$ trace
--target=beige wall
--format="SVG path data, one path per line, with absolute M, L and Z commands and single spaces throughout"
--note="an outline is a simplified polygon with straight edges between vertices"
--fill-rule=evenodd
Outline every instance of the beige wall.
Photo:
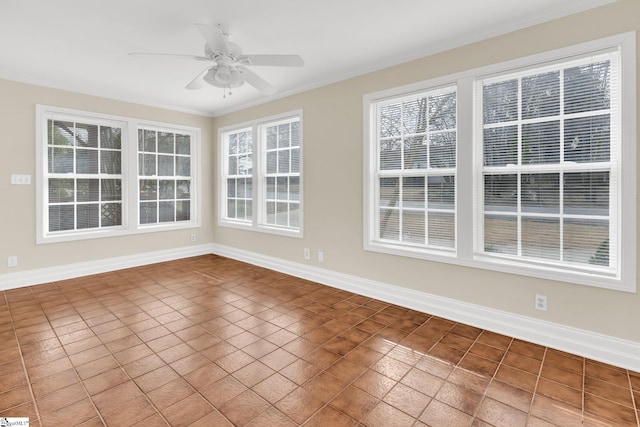
M 0 193 L 3 206 L 0 223 L 0 275 L 62 265 L 182 247 L 190 245 L 190 233 L 197 233 L 197 243 L 211 242 L 213 234 L 211 197 L 202 197 L 202 228 L 126 236 L 95 240 L 86 240 L 67 243 L 36 244 L 35 127 L 35 104 L 41 104 L 101 113 L 197 127 L 201 128 L 202 158 L 202 194 L 209 196 L 212 192 L 213 171 L 209 164 L 215 142 L 211 118 L 165 110 L 9 81 L 0 80 L 0 164 Z M 32 186 L 10 185 L 10 174 L 31 174 Z M 7 256 L 18 255 L 18 267 L 8 269 L 6 263 Z
M 640 343 L 640 295 L 488 271 L 363 251 L 362 172 L 362 98 L 365 94 L 591 40 L 632 30 L 640 30 L 640 3 L 636 0 L 622 0 L 611 5 L 467 46 L 223 116 L 213 119 L 217 128 L 297 109 L 304 109 L 304 239 L 296 239 L 214 226 L 214 239 L 217 243 L 297 262 L 305 262 L 302 256 L 304 247 L 324 251 L 325 262 L 306 261 L 311 265 L 510 312 L 634 341 Z M 548 312 L 535 311 L 533 307 L 535 293 L 548 295 Z

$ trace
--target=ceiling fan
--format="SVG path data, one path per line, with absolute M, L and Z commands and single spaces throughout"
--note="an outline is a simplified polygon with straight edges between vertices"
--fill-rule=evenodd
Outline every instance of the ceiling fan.
M 245 55 L 238 45 L 228 40 L 228 34 L 220 24 L 213 26 L 206 24 L 195 24 L 205 40 L 204 51 L 204 56 L 160 53 L 132 53 L 128 55 L 139 56 L 160 56 L 194 60 L 212 63 L 189 83 L 186 88 L 192 90 L 200 89 L 207 84 L 224 89 L 226 94 L 228 90 L 242 86 L 246 82 L 264 94 L 269 95 L 276 93 L 276 88 L 247 67 L 252 66 L 277 66 L 300 67 L 304 65 L 303 59 L 298 55 L 271 55 L 267 54 L 251 55 Z

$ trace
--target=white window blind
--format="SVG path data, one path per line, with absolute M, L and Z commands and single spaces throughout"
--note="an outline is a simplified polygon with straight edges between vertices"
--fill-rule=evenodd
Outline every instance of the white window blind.
M 511 257 L 538 262 L 615 271 L 617 267 L 618 232 L 617 228 L 618 208 L 620 125 L 619 93 L 619 56 L 617 50 L 603 54 L 482 80 L 482 136 L 483 168 L 479 192 L 482 196 L 481 243 L 477 250 L 486 256 Z
M 190 221 L 191 217 L 191 135 L 150 128 L 138 128 L 138 166 L 139 188 L 139 224 L 157 224 Z
M 376 235 L 377 240 L 391 244 L 446 249 L 455 249 L 455 195 L 457 134 L 456 129 L 456 90 L 454 86 L 441 89 L 382 101 L 376 104 L 376 154 L 377 159 L 375 183 Z
M 122 226 L 122 125 L 118 124 L 85 120 L 59 116 L 49 118 L 46 123 L 47 141 L 47 170 L 45 182 L 47 199 L 46 232 L 52 235 L 72 232 L 76 230 L 86 230 Z
M 220 183 L 220 225 L 299 237 L 302 233 L 302 112 L 293 112 L 231 127 L 220 130 Z

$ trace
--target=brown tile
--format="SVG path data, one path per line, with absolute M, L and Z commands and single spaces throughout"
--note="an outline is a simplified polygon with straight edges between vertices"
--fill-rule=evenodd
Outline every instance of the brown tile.
M 274 351 L 264 356 L 260 357 L 260 361 L 271 368 L 277 371 L 289 365 L 298 359 L 296 356 L 285 350 L 281 348 L 279 348 Z
M 536 375 L 540 372 L 540 368 L 542 364 L 542 360 L 527 357 L 517 353 L 508 350 L 502 362 L 504 364 L 532 374 Z
M 187 426 L 203 418 L 215 410 L 201 395 L 193 394 L 188 397 L 168 407 L 161 412 L 172 426 Z
M 310 395 L 325 403 L 329 402 L 347 386 L 347 384 L 326 371 L 324 371 L 316 376 L 304 385 L 303 389 L 307 391 Z
M 178 378 L 148 393 L 148 397 L 155 406 L 161 411 L 174 404 L 188 397 L 196 391 L 182 378 Z
M 447 382 L 445 382 L 436 395 L 435 399 L 470 415 L 474 414 L 483 396 L 463 386 Z
M 250 390 L 246 390 L 235 397 L 222 404 L 218 409 L 227 418 L 235 425 L 244 425 L 251 421 L 270 407 L 270 404 L 254 392 Z
M 271 407 L 265 411 L 252 420 L 246 427 L 294 427 L 298 425 L 277 409 L 273 407 Z
M 222 415 L 219 411 L 214 408 L 213 411 L 208 414 L 204 417 L 191 424 L 189 427 L 209 427 L 213 426 L 218 427 L 233 427 L 233 424 Z M 145 425 L 140 427 L 146 427 Z
M 117 362 L 112 355 L 108 355 L 103 357 L 87 363 L 76 367 L 76 370 L 81 379 L 84 380 L 100 374 L 119 366 Z
M 623 369 L 600 363 L 591 361 L 587 361 L 585 364 L 585 376 L 590 377 L 622 387 L 629 387 L 629 377 L 627 371 Z
M 537 376 L 527 372 L 505 365 L 501 365 L 496 374 L 495 378 L 501 381 L 527 391 L 533 392 L 537 381 Z
M 529 411 L 533 397 L 533 393 L 525 391 L 516 387 L 494 379 L 489 386 L 486 393 L 486 396 L 519 410 L 525 412 Z
M 79 425 L 86 421 L 93 419 L 98 415 L 94 407 L 91 403 L 90 399 L 85 399 L 64 407 L 54 412 L 45 415 L 41 414 L 40 424 L 45 427 L 50 426 L 55 427 L 60 426 Z
M 349 386 L 344 390 L 330 402 L 331 406 L 341 411 L 355 419 L 364 419 L 380 400 L 353 386 Z
M 25 387 L 15 388 L 9 391 L 4 392 L 0 392 L 0 411 L 4 411 L 6 410 L 23 404 L 32 401 L 31 393 L 28 386 L 23 386 Z
M 337 361 L 325 370 L 344 382 L 349 383 L 351 382 L 365 371 L 367 367 L 360 365 L 358 365 L 345 358 L 342 358 Z M 383 370 L 382 366 L 380 369 Z
M 466 369 L 477 374 L 485 376 L 489 378 L 493 377 L 498 368 L 499 363 L 476 355 L 471 353 L 467 353 L 460 362 L 458 366 L 462 368 Z
M 582 426 L 582 411 L 572 406 L 537 394 L 534 398 L 530 411 L 530 415 L 536 417 L 553 424 L 553 425 L 566 426 Z
M 134 379 L 149 372 L 161 367 L 165 365 L 163 361 L 158 356 L 154 354 L 135 361 L 128 364 L 123 367 L 129 376 Z
M 138 377 L 133 380 L 143 392 L 147 393 L 165 384 L 174 380 L 180 376 L 168 366 L 163 366 L 159 368 Z
M 43 397 L 48 394 L 73 384 L 81 382 L 74 369 L 67 369 L 67 370 L 51 375 L 31 384 L 34 396 L 37 398 Z
M 198 391 L 213 405 L 217 408 L 224 403 L 234 397 L 247 390 L 247 387 L 230 375 L 224 377 Z
M 372 427 L 402 427 L 412 425 L 415 420 L 410 416 L 396 408 L 384 402 L 379 402 L 363 420 L 366 425 Z
M 73 367 L 69 359 L 65 357 L 60 359 L 30 368 L 27 369 L 30 381 L 34 382 L 51 375 L 59 373 Z M 18 364 L 14 369 L 18 370 L 22 370 L 21 364 Z
M 578 374 L 574 372 L 562 369 L 552 365 L 544 364 L 541 371 L 540 376 L 547 379 L 557 382 L 575 389 L 582 390 L 583 386 L 584 379 L 583 375 Z
M 133 425 L 144 420 L 157 413 L 145 396 L 140 396 L 104 414 L 101 415 L 107 425 L 120 426 Z
M 353 385 L 381 400 L 398 382 L 373 370 L 369 369 L 354 381 Z
M 129 380 L 129 378 L 125 371 L 122 368 L 118 367 L 88 379 L 84 381 L 84 385 L 87 391 L 90 395 L 94 395 L 125 382 Z
M 521 426 L 523 427 L 527 425 L 527 413 L 516 409 L 501 402 L 489 398 L 485 398 L 480 405 L 476 414 L 477 418 L 495 426 L 516 427 Z
M 431 397 L 425 395 L 409 387 L 402 384 L 398 384 L 387 394 L 386 394 L 382 400 L 393 407 L 409 415 L 414 418 L 417 418 L 424 410 L 431 400 Z
M 194 353 L 171 363 L 170 362 L 170 366 L 180 375 L 184 376 L 191 372 L 195 370 L 211 363 L 207 358 L 198 353 Z
M 252 390 L 262 397 L 264 399 L 272 404 L 277 402 L 298 387 L 295 383 L 278 373 L 276 373 L 252 387 Z
M 313 365 L 301 359 L 299 359 L 286 367 L 280 370 L 280 373 L 292 381 L 299 385 L 301 385 L 320 372 L 320 369 Z
M 461 426 L 470 425 L 472 418 L 471 416 L 465 413 L 436 400 L 432 400 L 429 405 L 420 417 L 420 420 L 430 426 L 436 427 Z
M 404 385 L 408 386 L 421 393 L 431 397 L 435 396 L 445 382 L 444 380 L 436 376 L 416 368 L 412 368 L 401 380 Z
M 248 365 L 234 372 L 233 375 L 236 378 L 246 386 L 250 388 L 272 375 L 275 371 L 259 361 L 256 360 Z M 286 376 L 287 376 L 283 369 L 281 373 Z M 289 377 L 289 379 L 293 379 Z
M 302 425 L 306 420 L 314 414 L 325 405 L 322 401 L 312 396 L 308 391 L 301 388 L 298 388 L 275 404 L 276 408 L 278 409 L 295 422 Z
M 62 388 L 43 397 L 37 398 L 36 403 L 41 416 L 45 416 L 71 404 L 82 400 L 88 398 L 88 397 L 84 389 L 80 383 L 76 383 L 69 386 Z
M 536 390 L 536 394 L 540 394 L 553 399 L 561 401 L 580 409 L 582 408 L 582 391 L 574 389 L 556 382 L 548 380 L 545 378 L 540 378 Z
M 114 356 L 121 365 L 125 365 L 132 362 L 144 358 L 154 353 L 149 347 L 144 344 L 140 344 L 135 346 L 125 349 L 114 354 Z

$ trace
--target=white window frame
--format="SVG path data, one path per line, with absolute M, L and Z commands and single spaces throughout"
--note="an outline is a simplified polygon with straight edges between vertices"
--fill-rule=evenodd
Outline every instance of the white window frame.
M 301 109 L 221 128 L 218 132 L 218 171 L 218 206 L 218 226 L 236 228 L 299 238 L 303 237 L 304 206 L 303 195 L 303 146 L 303 113 Z M 266 169 L 266 128 L 275 125 L 293 121 L 299 121 L 299 137 L 300 141 L 299 150 L 300 156 L 299 175 L 299 227 L 280 226 L 267 223 L 266 200 Z M 246 130 L 250 130 L 252 135 L 252 153 L 253 157 L 252 166 L 253 175 L 245 175 L 252 178 L 252 214 L 249 220 L 231 218 L 227 217 L 227 180 L 229 172 L 228 157 L 229 157 L 228 136 Z
M 201 195 L 200 188 L 201 129 L 194 127 L 152 121 L 45 105 L 36 105 L 36 244 L 42 244 L 91 239 L 161 231 L 201 227 L 200 200 Z M 47 227 L 48 203 L 47 124 L 48 119 L 95 123 L 116 123 L 122 127 L 121 155 L 122 199 L 122 226 L 94 229 L 72 230 L 66 232 L 49 232 Z M 139 225 L 138 137 L 138 127 L 163 130 L 191 135 L 191 217 L 189 221 Z
M 363 99 L 364 197 L 364 239 L 363 246 L 366 250 L 546 279 L 629 292 L 636 292 L 637 220 L 636 209 L 636 95 L 636 32 L 623 34 L 446 76 L 401 87 L 365 95 Z M 585 268 L 577 269 L 565 266 L 489 257 L 478 250 L 482 230 L 478 223 L 482 210 L 482 194 L 479 185 L 482 173 L 482 109 L 478 107 L 478 89 L 484 78 L 567 61 L 615 49 L 619 50 L 621 60 L 620 77 L 620 102 L 621 106 L 620 127 L 621 142 L 619 160 L 620 175 L 618 221 L 618 267 L 614 274 L 601 270 Z M 376 103 L 391 98 L 430 90 L 447 85 L 457 85 L 458 115 L 456 195 L 456 251 L 449 254 L 409 247 L 385 244 L 376 240 L 375 217 L 376 120 L 374 113 Z

